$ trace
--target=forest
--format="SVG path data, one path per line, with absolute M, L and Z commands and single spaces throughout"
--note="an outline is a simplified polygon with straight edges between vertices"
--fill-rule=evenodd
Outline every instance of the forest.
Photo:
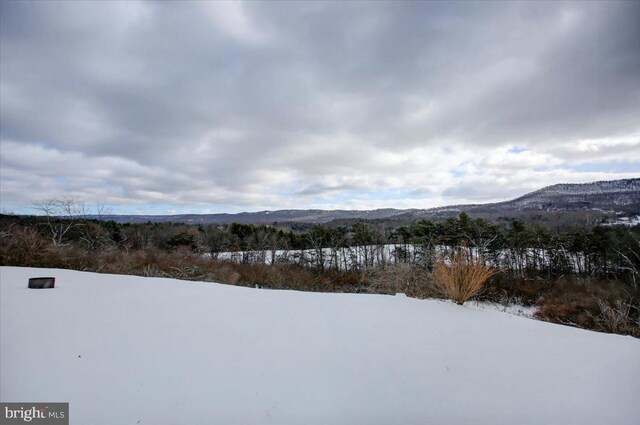
M 67 213 L 34 216 L 0 215 L 0 264 L 6 266 L 44 267 L 210 281 L 238 285 L 326 292 L 402 293 L 419 298 L 439 297 L 432 284 L 435 263 L 455 252 L 484 263 L 495 271 L 477 299 L 502 304 L 536 305 L 541 319 L 603 331 L 639 335 L 640 227 L 580 222 L 550 225 L 521 217 L 496 220 L 471 217 L 465 213 L 442 220 L 419 220 L 407 225 L 395 226 L 374 221 L 356 220 L 350 223 L 305 225 L 290 223 L 259 225 L 236 223 L 225 225 L 203 225 L 183 223 L 121 223 L 88 218 L 67 207 Z

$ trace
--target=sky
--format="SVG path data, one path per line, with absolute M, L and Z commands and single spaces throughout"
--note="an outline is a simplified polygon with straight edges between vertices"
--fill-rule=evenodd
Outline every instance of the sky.
M 0 7 L 0 205 L 3 212 L 30 213 L 34 203 L 67 196 L 87 205 L 104 204 L 114 213 L 139 214 L 204 213 L 316 208 L 329 209 L 423 208 L 452 204 L 502 201 L 551 184 L 640 177 L 640 2 L 170 2 L 148 1 L 108 2 L 1 2 Z

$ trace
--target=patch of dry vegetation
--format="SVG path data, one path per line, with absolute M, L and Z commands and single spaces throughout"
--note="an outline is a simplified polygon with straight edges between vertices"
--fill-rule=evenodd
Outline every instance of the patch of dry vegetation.
M 361 279 L 367 292 L 374 293 L 393 295 L 397 293 L 405 293 L 407 296 L 422 299 L 435 297 L 438 295 L 434 289 L 431 278 L 431 274 L 426 268 L 413 264 L 400 263 L 396 264 L 390 264 L 383 267 L 371 267 L 363 270 Z
M 637 289 L 625 285 L 620 282 L 591 279 L 562 279 L 551 284 L 549 289 L 543 294 L 536 317 L 552 322 L 604 332 L 615 333 L 640 337 L 640 295 Z
M 481 258 L 471 258 L 461 251 L 457 250 L 447 258 L 442 258 L 437 261 L 435 267 L 433 274 L 433 283 L 435 288 L 443 295 L 460 305 L 482 292 L 488 279 L 498 272 L 485 264 L 487 263 Z

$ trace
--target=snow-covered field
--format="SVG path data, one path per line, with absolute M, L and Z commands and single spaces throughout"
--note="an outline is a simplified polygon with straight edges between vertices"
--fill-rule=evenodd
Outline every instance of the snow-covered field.
M 72 425 L 177 424 L 316 424 L 320 425 L 429 424 L 637 424 L 640 420 L 640 339 L 598 333 L 541 322 L 496 311 L 396 296 L 310 293 L 256 289 L 164 279 L 85 273 L 73 271 L 3 267 L 0 271 L 0 399 L 4 401 L 69 401 Z M 29 276 L 56 276 L 56 289 L 34 290 L 26 288 Z
M 613 225 L 634 226 L 640 224 L 640 215 L 634 215 L 636 216 L 622 217 L 618 218 L 610 221 L 610 222 L 604 224 L 609 226 Z

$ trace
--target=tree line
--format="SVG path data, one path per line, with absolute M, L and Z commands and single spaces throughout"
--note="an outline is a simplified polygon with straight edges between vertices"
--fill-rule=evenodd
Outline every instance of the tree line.
M 337 270 L 356 269 L 395 263 L 415 264 L 430 269 L 436 256 L 461 249 L 469 258 L 480 257 L 509 275 L 552 279 L 567 275 L 586 276 L 622 280 L 636 286 L 640 280 L 640 226 L 616 226 L 604 225 L 552 228 L 514 219 L 507 222 L 494 222 L 479 218 L 471 218 L 465 213 L 441 221 L 419 220 L 410 225 L 380 228 L 374 222 L 362 221 L 339 227 L 319 225 L 296 231 L 285 225 L 259 225 L 236 223 L 225 225 L 199 225 L 180 223 L 152 223 L 132 224 L 86 218 L 72 209 L 66 214 L 46 214 L 39 216 L 0 215 L 0 235 L 3 247 L 1 260 L 4 265 L 12 258 L 7 253 L 7 244 L 21 242 L 27 245 L 37 239 L 46 241 L 53 246 L 72 245 L 87 252 L 118 250 L 125 252 L 154 249 L 170 252 L 179 250 L 208 256 L 215 261 L 224 258 L 223 253 L 235 253 L 235 261 L 273 263 L 280 261 L 290 261 L 320 269 L 333 268 Z

